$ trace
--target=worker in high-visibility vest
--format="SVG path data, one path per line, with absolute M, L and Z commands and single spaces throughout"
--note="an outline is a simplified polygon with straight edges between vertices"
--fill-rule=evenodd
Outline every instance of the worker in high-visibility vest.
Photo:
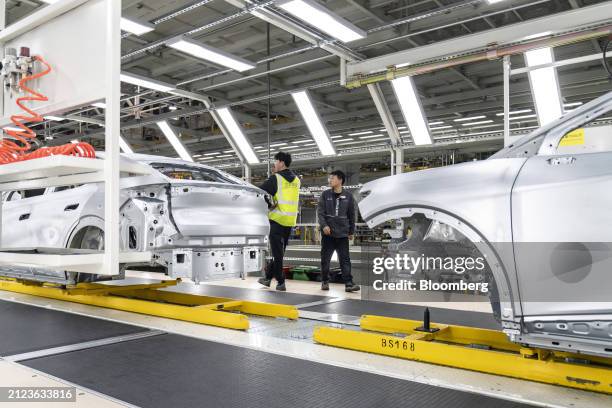
M 277 280 L 276 291 L 286 291 L 285 278 L 283 272 L 283 258 L 292 228 L 296 225 L 297 218 L 300 183 L 299 178 L 289 169 L 292 159 L 290 154 L 285 152 L 279 152 L 274 156 L 275 162 L 273 168 L 273 173 L 260 187 L 272 197 L 272 202 L 268 201 L 269 207 L 268 217 L 270 224 L 269 242 L 272 255 L 272 262 L 267 265 L 265 277 L 260 278 L 257 282 L 269 288 L 273 277 Z

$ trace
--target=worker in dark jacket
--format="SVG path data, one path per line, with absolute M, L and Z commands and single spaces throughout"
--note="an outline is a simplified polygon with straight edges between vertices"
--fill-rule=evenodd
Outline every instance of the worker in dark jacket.
M 353 195 L 343 190 L 346 175 L 341 171 L 337 170 L 330 173 L 329 181 L 330 189 L 323 192 L 318 203 L 318 221 L 322 232 L 321 255 L 322 290 L 329 290 L 329 275 L 330 263 L 333 253 L 337 252 L 346 292 L 355 292 L 361 288 L 353 283 L 351 272 L 351 264 L 349 252 L 349 240 L 352 240 L 355 230 L 355 205 Z
M 275 160 L 273 170 L 274 174 L 265 181 L 260 187 L 272 197 L 272 201 L 268 201 L 269 210 L 268 215 L 270 226 L 269 242 L 272 255 L 272 262 L 267 265 L 265 277 L 259 278 L 258 283 L 270 288 L 272 277 L 277 280 L 276 291 L 286 291 L 285 280 L 283 272 L 283 260 L 292 227 L 296 225 L 300 185 L 300 179 L 289 169 L 292 159 L 290 153 L 279 152 L 274 156 Z

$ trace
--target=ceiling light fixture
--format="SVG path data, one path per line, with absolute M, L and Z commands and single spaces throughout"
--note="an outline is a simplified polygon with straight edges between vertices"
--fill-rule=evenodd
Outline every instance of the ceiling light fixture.
M 570 103 L 564 103 L 563 106 L 567 108 L 568 107 L 572 107 L 579 106 L 583 104 L 583 102 L 572 102 Z
M 173 147 L 174 149 L 179 155 L 181 159 L 192 162 L 194 161 L 185 148 L 174 131 L 168 123 L 167 121 L 158 121 L 157 125 L 161 130 Z
M 245 161 L 249 164 L 258 164 L 260 161 L 254 151 L 252 146 L 244 134 L 241 128 L 229 108 L 221 108 L 216 111 L 219 115 L 223 123 L 226 127 L 233 142 L 233 144 L 240 152 Z
M 391 81 L 397 99 L 415 145 L 424 145 L 431 144 L 432 142 L 425 115 L 419 98 L 416 92 L 412 77 L 406 76 Z
M 308 92 L 307 90 L 296 92 L 291 94 L 302 116 L 304 121 L 308 128 L 322 155 L 326 156 L 331 155 L 335 155 L 336 153 L 329 134 L 313 104 Z
M 484 121 L 471 122 L 467 123 L 463 123 L 460 125 L 465 126 L 470 126 L 484 124 L 489 123 L 493 123 L 493 120 L 482 120 Z
M 479 115 L 477 116 L 470 117 L 455 119 L 452 121 L 457 122 L 470 121 L 472 120 L 483 119 L 487 117 L 483 115 Z
M 138 21 L 131 18 L 129 19 L 122 17 L 120 22 L 120 26 L 121 30 L 134 34 L 138 36 L 154 31 L 155 28 L 154 25 L 147 22 L 142 21 Z
M 367 33 L 347 20 L 334 13 L 317 2 L 312 0 L 283 0 L 276 2 L 276 6 L 291 14 L 325 33 L 345 43 L 365 38 Z
M 190 39 L 183 36 L 178 36 L 166 42 L 166 45 L 178 50 L 189 54 L 201 59 L 209 61 L 235 70 L 241 72 L 255 68 L 257 65 L 247 60 L 233 55 L 221 50 Z
M 529 71 L 529 77 L 532 94 L 535 104 L 540 126 L 543 126 L 557 119 L 563 115 L 563 110 L 556 69 L 553 67 L 545 67 Z M 554 63 L 554 58 L 552 48 L 546 47 L 525 52 L 524 55 L 527 67 L 530 67 Z
M 523 110 L 512 111 L 508 113 L 511 115 L 526 113 L 529 113 L 533 111 L 530 109 L 521 109 Z M 496 116 L 504 116 L 504 113 L 502 112 L 498 113 L 496 113 Z
M 120 80 L 123 82 L 138 86 L 144 87 L 150 89 L 157 90 L 163 92 L 168 92 L 172 90 L 176 89 L 168 84 L 138 75 L 125 72 L 120 73 Z
M 372 131 L 360 131 L 362 132 L 350 133 L 349 132 L 348 136 L 356 136 L 372 134 L 374 132 Z

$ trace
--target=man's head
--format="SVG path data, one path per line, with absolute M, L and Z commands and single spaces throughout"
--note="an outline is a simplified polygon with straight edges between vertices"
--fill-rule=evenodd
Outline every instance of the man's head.
M 279 152 L 275 154 L 274 158 L 275 160 L 273 168 L 273 172 L 279 172 L 290 167 L 292 160 L 291 156 L 290 154 L 285 152 L 279 151 Z
M 344 183 L 346 178 L 345 174 L 341 171 L 340 170 L 336 170 L 332 172 L 331 171 L 329 178 L 329 186 L 332 188 L 337 188 L 342 187 Z

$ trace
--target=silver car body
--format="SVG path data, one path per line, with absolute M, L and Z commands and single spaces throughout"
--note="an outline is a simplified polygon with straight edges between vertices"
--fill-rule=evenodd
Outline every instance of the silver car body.
M 121 178 L 120 247 L 122 251 L 148 251 L 152 253 L 151 260 L 143 265 L 162 267 L 171 278 L 192 278 L 195 282 L 243 276 L 247 273 L 261 270 L 265 253 L 269 228 L 264 192 L 250 184 L 212 167 L 171 158 L 143 155 L 122 155 L 122 160 L 133 160 L 151 166 L 151 175 Z M 102 183 L 47 189 L 42 194 L 26 198 L 28 192 L 10 192 L 4 194 L 2 240 L 3 248 L 76 248 L 98 250 L 103 249 L 104 207 L 104 191 Z M 50 282 L 73 283 L 79 278 L 73 273 L 28 268 L 4 267 L 0 271 L 1 275 Z M 191 178 L 194 173 L 202 180 L 179 179 L 183 174 Z M 139 265 L 122 265 L 126 267 Z
M 474 243 L 487 260 L 499 295 L 500 320 L 504 330 L 513 341 L 534 346 L 608 356 L 612 355 L 612 193 L 612 129 L 609 119 L 602 120 L 597 127 L 582 127 L 612 110 L 612 93 L 608 93 L 517 141 L 486 160 L 408 173 L 379 179 L 364 185 L 361 191 L 360 213 L 371 228 L 392 220 L 408 219 L 418 214 L 450 226 Z M 582 128 L 588 137 L 577 144 L 559 142 L 571 131 Z

